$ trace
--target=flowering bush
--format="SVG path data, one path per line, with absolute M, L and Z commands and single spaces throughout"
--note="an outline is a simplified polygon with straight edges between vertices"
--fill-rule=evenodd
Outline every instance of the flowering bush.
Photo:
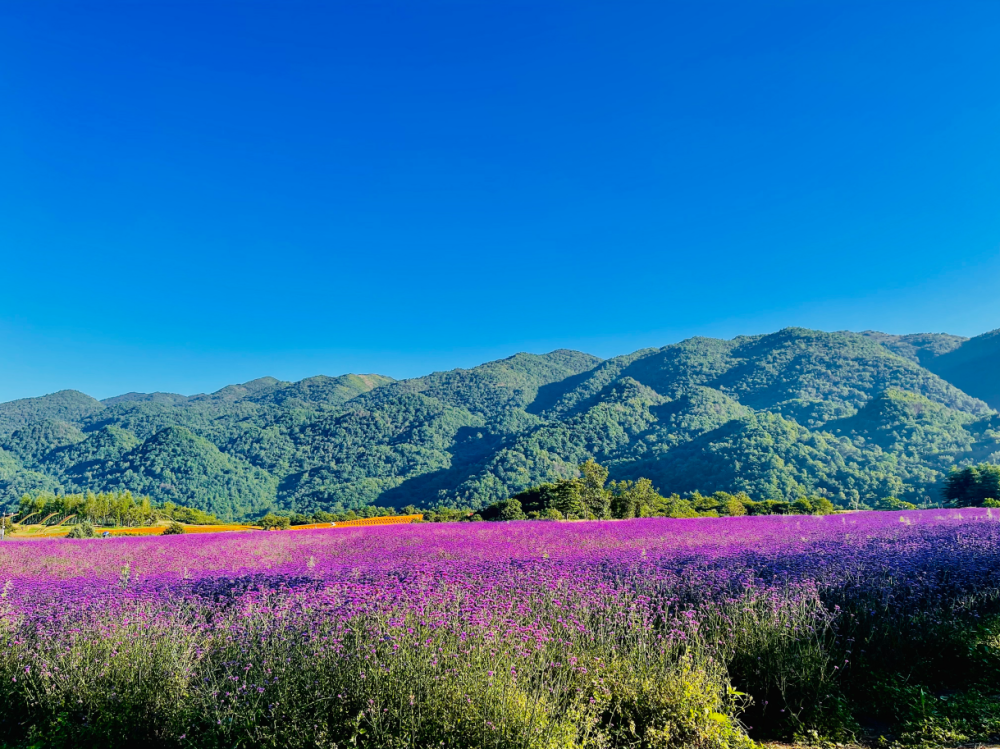
M 944 679 L 992 678 L 993 656 L 976 645 L 997 612 L 1000 589 L 1000 523 L 992 510 L 980 509 L 837 515 L 634 520 L 582 523 L 430 524 L 246 534 L 107 539 L 99 543 L 59 540 L 3 542 L 0 550 L 0 713 L 0 741 L 41 745 L 469 747 L 748 747 L 750 734 L 833 736 L 859 731 L 856 704 L 870 710 L 893 676 L 901 674 L 931 690 Z

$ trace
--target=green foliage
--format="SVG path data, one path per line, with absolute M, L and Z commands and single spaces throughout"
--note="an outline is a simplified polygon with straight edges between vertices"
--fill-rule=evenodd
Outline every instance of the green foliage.
M 664 500 L 653 487 L 651 480 L 644 478 L 634 482 L 627 480 L 611 483 L 610 490 L 611 497 L 610 508 L 613 517 L 624 519 L 652 516 L 656 509 Z
M 59 420 L 46 419 L 41 421 L 30 423 L 19 429 L 4 440 L 5 449 L 25 466 L 32 467 L 41 467 L 45 456 L 58 449 L 68 447 L 84 440 L 86 436 L 75 426 Z
M 0 447 L 0 504 L 0 511 L 8 509 L 16 503 L 16 499 L 26 493 L 44 491 L 52 492 L 59 488 L 59 483 L 52 477 L 26 468 L 10 453 Z
M 896 511 L 903 510 L 912 510 L 917 509 L 916 505 L 912 503 L 903 501 L 893 497 L 887 497 L 878 502 L 875 509 L 886 510 L 892 510 Z
M 436 509 L 423 512 L 425 522 L 464 522 L 472 520 L 474 516 L 473 510 L 466 508 L 453 508 L 441 506 Z
M 49 493 L 27 494 L 21 497 L 16 511 L 19 522 L 34 524 L 48 520 L 58 522 L 66 518 L 76 516 L 91 524 L 135 527 L 149 524 L 158 518 L 158 513 L 148 496 L 137 497 L 130 492 L 105 492 L 99 493 L 87 492 L 80 494 L 67 494 L 57 495 Z
M 731 716 L 743 707 L 734 690 L 719 689 L 726 678 L 711 668 L 710 664 L 693 664 L 691 659 L 683 659 L 676 664 L 655 657 L 651 659 L 619 658 L 612 661 L 602 673 L 601 706 L 603 710 L 601 728 L 611 746 L 647 749 L 665 749 L 669 747 L 742 747 L 750 749 L 754 746 Z
M 22 496 L 14 513 L 18 522 L 30 525 L 44 522 L 56 524 L 74 516 L 93 525 L 138 527 L 149 525 L 160 519 L 169 519 L 191 524 L 220 524 L 219 519 L 202 511 L 168 502 L 161 506 L 155 505 L 148 496 L 136 496 L 129 492 L 106 492 L 96 493 L 89 492 L 78 494 L 56 494 L 44 492 Z
M 970 506 L 975 507 L 986 506 L 986 500 L 1000 497 L 1000 466 L 985 464 L 981 464 L 958 470 L 953 470 L 947 477 L 944 495 L 949 505 L 955 507 L 963 507 Z
M 899 728 L 898 745 L 933 748 L 944 746 L 978 745 L 983 741 L 991 741 L 1000 734 L 1000 717 L 994 696 L 982 693 L 981 688 L 972 687 L 944 695 L 931 690 L 921 684 L 908 684 L 896 678 L 888 684 L 883 685 L 883 694 L 891 700 L 894 721 Z
M 73 526 L 66 538 L 77 539 L 82 539 L 95 538 L 96 534 L 95 530 L 92 524 L 86 521 L 84 521 Z
M 605 487 L 609 473 L 607 468 L 599 464 L 592 459 L 588 459 L 578 467 L 581 473 L 580 490 L 580 498 L 583 508 L 589 517 L 601 519 L 610 517 L 610 496 Z
M 1000 382 L 995 373 L 1000 370 L 1000 330 L 995 330 L 964 341 L 960 345 L 928 361 L 924 366 L 971 395 L 981 399 L 995 409 L 1000 409 Z
M 100 412 L 104 408 L 102 403 L 91 397 L 77 391 L 65 390 L 53 394 L 40 397 L 23 399 L 0 404 L 0 435 L 8 434 L 23 426 L 51 419 L 73 422 L 81 420 Z
M 272 513 L 281 517 L 287 515 L 292 526 L 320 523 L 333 523 L 359 519 L 400 515 L 413 515 L 421 513 L 415 506 L 407 506 L 398 511 L 394 508 L 369 505 L 358 509 L 344 512 L 332 513 L 319 510 L 309 513 L 277 511 Z
M 369 506 L 467 508 L 473 512 L 538 486 L 560 494 L 542 501 L 520 499 L 526 515 L 556 510 L 568 518 L 609 517 L 613 495 L 580 465 L 600 464 L 614 483 L 649 478 L 652 487 L 686 496 L 694 492 L 745 492 L 758 500 L 789 503 L 821 497 L 841 508 L 875 507 L 886 496 L 923 506 L 936 502 L 950 469 L 1000 461 L 1000 419 L 981 402 L 927 370 L 988 343 L 940 335 L 896 336 L 789 330 L 725 341 L 700 338 L 603 361 L 580 352 L 558 351 L 541 356 L 522 354 L 476 367 L 397 382 L 377 375 L 319 376 L 291 384 L 266 377 L 206 395 L 130 394 L 99 402 L 72 391 L 0 405 L 0 505 L 12 505 L 25 492 L 79 493 L 89 488 L 149 495 L 155 503 L 172 502 L 232 520 L 258 517 L 272 508 L 309 518 L 318 512 L 339 515 Z M 716 513 L 740 512 L 735 503 Z M 674 501 L 671 512 L 689 512 Z
M 830 514 L 836 510 L 826 497 L 801 498 L 792 503 L 772 500 L 755 502 L 744 492 L 732 494 L 720 490 L 707 497 L 696 491 L 685 499 L 676 494 L 666 497 L 657 492 L 648 478 L 613 482 L 605 490 L 603 482 L 607 475 L 606 469 L 591 459 L 579 467 L 584 478 L 564 480 L 532 488 L 509 499 L 492 504 L 481 512 L 482 519 L 487 520 L 588 518 L 597 519 L 626 519 L 648 517 L 670 517 L 674 518 L 780 514 Z M 588 505 L 582 499 L 586 491 L 593 497 L 600 491 L 600 507 L 607 508 L 606 513 L 598 517 L 588 509 L 597 506 L 594 500 Z
M 290 528 L 291 524 L 289 517 L 277 515 L 273 513 L 268 513 L 257 522 L 264 531 L 275 530 L 286 530 Z
M 376 374 L 362 375 L 351 374 L 338 377 L 317 376 L 308 378 L 284 387 L 268 391 L 250 398 L 253 402 L 277 405 L 284 408 L 309 410 L 316 408 L 327 410 L 335 410 L 353 398 L 386 384 L 395 381 L 391 378 Z
M 242 513 L 252 513 L 269 505 L 272 500 L 275 481 L 264 471 L 254 467 L 239 458 L 222 453 L 214 444 L 183 427 L 169 427 L 159 432 L 130 452 L 124 460 L 111 468 L 106 480 L 109 485 L 166 498 L 207 511 L 234 517 Z
M 522 505 L 519 500 L 514 497 L 496 505 L 497 512 L 496 515 L 496 520 L 501 521 L 518 520 L 522 520 L 527 518 Z
M 892 352 L 917 364 L 935 371 L 933 364 L 935 359 L 960 347 L 969 339 L 959 336 L 944 334 L 926 334 L 893 335 L 872 331 L 865 331 L 861 334 L 875 341 Z M 979 398 L 979 394 L 969 393 Z
M 216 525 L 223 522 L 214 515 L 198 509 L 179 505 L 169 501 L 164 503 L 161 507 L 157 508 L 157 514 L 163 518 L 172 520 L 181 523 L 193 525 Z
M 163 530 L 162 535 L 181 535 L 185 533 L 184 527 L 179 523 L 175 521 L 171 521 Z
M 40 641 L 33 647 L 67 678 L 45 683 L 35 668 L 30 674 L 16 664 L 0 664 L 9 688 L 0 688 L 0 703 L 12 714 L 21 715 L 19 723 L 27 728 L 27 735 L 16 743 L 8 722 L 0 739 L 20 748 L 70 749 L 76 747 L 163 747 L 177 744 L 176 737 L 184 732 L 182 705 L 190 696 L 190 681 L 197 659 L 191 636 L 183 627 L 170 632 L 162 632 L 163 624 L 144 623 L 130 627 L 110 628 L 99 637 L 79 637 L 72 647 L 56 650 L 50 642 Z M 21 685 L 30 688 L 16 690 L 19 676 Z
M 332 513 L 319 510 L 307 514 L 299 512 L 275 511 L 270 512 L 264 517 L 288 519 L 289 526 L 298 526 L 325 523 L 337 523 L 362 519 L 403 515 L 416 515 L 422 512 L 414 506 L 407 506 L 399 510 L 389 507 L 381 507 L 370 505 L 354 510 Z
M 864 669 L 854 675 L 855 688 L 846 695 L 862 707 L 865 714 L 892 728 L 892 743 L 883 738 L 878 743 L 901 749 L 908 746 L 929 749 L 945 746 L 969 746 L 995 743 L 995 737 L 1000 734 L 1000 712 L 997 708 L 996 695 L 1000 680 L 1000 640 L 997 618 L 994 614 L 975 624 L 954 622 L 943 628 L 924 625 L 907 642 L 891 642 L 895 657 L 885 663 L 877 658 L 865 657 L 857 664 Z M 883 642 L 878 647 L 887 648 L 891 643 Z
M 318 746 L 381 749 L 424 747 L 516 749 L 750 749 L 754 746 L 735 717 L 744 703 L 729 685 L 723 669 L 706 657 L 674 648 L 648 647 L 622 636 L 614 643 L 571 634 L 574 668 L 554 662 L 559 651 L 551 647 L 534 658 L 469 646 L 464 633 L 447 629 L 425 630 L 441 643 L 441 648 L 415 648 L 405 662 L 394 656 L 392 631 L 376 621 L 356 621 L 337 648 L 314 648 L 292 624 L 266 622 L 242 611 L 231 615 L 245 635 L 206 640 L 203 626 L 169 628 L 169 621 L 137 619 L 98 637 L 86 629 L 58 648 L 46 641 L 15 646 L 33 648 L 32 667 L 25 670 L 23 657 L 0 659 L 0 717 L 17 722 L 3 739 L 24 747 L 163 747 L 187 744 L 210 747 L 263 746 L 299 749 Z M 255 685 L 259 699 L 232 699 L 235 682 Z M 409 618 L 404 626 L 423 629 L 422 623 Z M 39 660 L 50 666 L 51 674 L 37 667 Z M 441 663 L 442 650 L 456 655 Z

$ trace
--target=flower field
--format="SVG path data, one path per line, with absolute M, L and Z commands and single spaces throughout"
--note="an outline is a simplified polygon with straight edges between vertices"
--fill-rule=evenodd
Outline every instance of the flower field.
M 314 523 L 305 525 L 291 526 L 290 530 L 310 530 L 314 529 L 335 527 L 340 528 L 404 524 L 414 523 L 423 519 L 423 514 L 416 514 L 412 515 L 400 515 L 380 516 L 369 518 L 358 518 L 353 520 L 339 521 L 335 523 Z
M 425 524 L 265 533 L 71 540 L 3 541 L 0 550 L 0 743 L 15 746 L 552 747 L 740 747 L 760 738 L 862 738 L 877 729 L 897 743 L 935 744 L 988 738 L 1000 730 L 994 695 L 1000 691 L 994 624 L 1000 605 L 1000 516 L 989 510 L 931 511 L 573 523 Z

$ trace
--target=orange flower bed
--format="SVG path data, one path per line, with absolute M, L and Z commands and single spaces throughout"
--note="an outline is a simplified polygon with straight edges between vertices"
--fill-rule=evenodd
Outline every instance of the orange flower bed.
M 311 529 L 374 526 L 396 524 L 407 524 L 422 520 L 423 516 L 419 514 L 402 516 L 390 516 L 358 519 L 333 523 L 320 523 L 292 526 L 290 530 L 307 530 Z M 102 536 L 106 533 L 112 536 L 142 536 L 159 535 L 163 533 L 165 526 L 145 526 L 132 528 L 95 528 L 96 536 Z M 248 531 L 259 531 L 260 527 L 241 524 L 227 524 L 223 525 L 184 526 L 184 534 L 227 532 Z M 45 537 L 58 537 L 68 535 L 70 528 L 63 526 L 52 532 L 45 533 Z
M 236 524 L 228 524 L 226 525 L 192 526 L 184 526 L 185 533 L 202 533 L 221 532 L 238 531 L 261 530 L 257 527 L 248 525 Z
M 336 527 L 337 528 L 346 527 L 369 526 L 395 524 L 407 524 L 424 519 L 420 513 L 415 515 L 397 516 L 389 516 L 369 518 L 363 518 L 333 523 L 318 523 L 303 525 L 292 526 L 292 530 L 300 530 L 326 528 Z
M 115 528 L 103 529 L 99 527 L 95 527 L 95 533 L 99 536 L 106 532 L 112 535 L 156 535 L 162 533 L 164 527 L 150 526 L 143 527 L 127 528 Z

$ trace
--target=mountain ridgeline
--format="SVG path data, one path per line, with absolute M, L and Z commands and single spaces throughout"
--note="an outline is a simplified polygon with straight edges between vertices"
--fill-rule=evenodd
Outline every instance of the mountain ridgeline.
M 786 329 L 773 334 L 723 340 L 697 338 L 606 360 L 566 349 L 543 355 L 521 354 L 479 366 L 399 381 L 379 375 L 317 376 L 291 384 L 267 377 L 202 396 L 131 393 L 100 401 L 73 390 L 0 404 L 0 505 L 13 505 L 24 493 L 126 490 L 208 511 L 228 519 L 244 519 L 272 510 L 341 512 L 370 505 L 481 508 L 536 485 L 576 476 L 577 466 L 591 457 L 609 468 L 611 480 L 649 479 L 662 493 L 745 491 L 757 500 L 789 500 L 819 494 L 841 507 L 872 505 L 890 496 L 917 503 L 939 502 L 950 469 L 1000 459 L 1000 342 L 998 331 L 971 339 L 942 334 L 895 335 Z

